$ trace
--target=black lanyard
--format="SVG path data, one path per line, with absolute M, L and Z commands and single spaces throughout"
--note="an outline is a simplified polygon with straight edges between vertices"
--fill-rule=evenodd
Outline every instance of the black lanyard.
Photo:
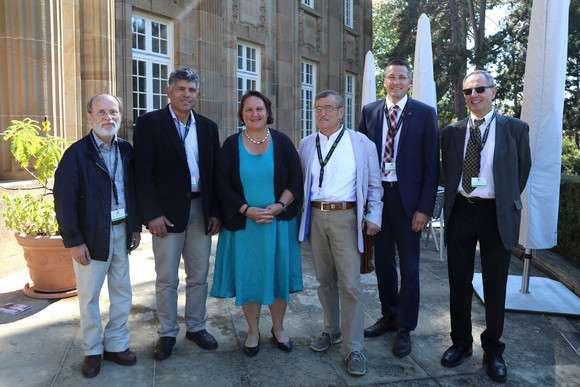
M 324 168 L 337 146 L 343 135 L 345 131 L 344 126 L 341 126 L 342 128 L 340 133 L 332 145 L 324 160 L 322 158 L 322 154 L 320 144 L 320 140 L 319 138 L 320 134 L 317 134 L 316 139 L 316 145 L 320 166 L 319 187 L 322 187 L 322 183 L 324 174 Z
M 113 192 L 114 198 L 117 208 L 119 207 L 118 193 L 115 180 L 118 164 L 119 155 L 119 151 L 118 147 L 115 147 L 115 143 L 113 140 L 112 145 L 112 149 L 115 153 L 115 159 L 112 177 L 109 170 L 109 175 L 112 185 Z M 96 142 L 93 136 L 91 134 L 91 139 L 100 157 L 104 163 L 104 158 L 99 147 Z M 105 166 L 109 167 L 105 162 Z
M 480 154 L 483 149 L 486 143 L 489 133 L 490 126 L 494 119 L 495 119 L 496 115 L 495 110 L 485 130 L 483 137 L 481 138 L 481 142 L 477 141 L 473 132 L 474 128 L 474 124 L 470 117 L 470 138 L 474 145 L 478 146 L 478 147 Z
M 191 112 L 188 118 L 188 119 L 188 120 L 185 126 L 185 133 L 183 137 L 181 135 L 181 127 L 179 119 L 176 117 L 178 128 L 180 138 L 183 144 L 185 144 L 185 141 L 189 133 L 190 126 L 191 122 Z

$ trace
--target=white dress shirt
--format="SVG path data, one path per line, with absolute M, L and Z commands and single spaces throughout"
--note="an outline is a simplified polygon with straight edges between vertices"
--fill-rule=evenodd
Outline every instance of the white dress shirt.
M 397 113 L 397 122 L 402 118 L 401 116 L 406 104 L 408 99 L 407 94 L 395 104 L 388 97 L 385 99 L 387 115 L 383 114 L 383 120 L 382 143 L 381 154 L 379 155 L 381 159 L 381 170 L 385 159 L 385 147 L 389 129 L 390 125 L 388 121 L 387 117 L 390 112 L 390 110 L 393 105 L 397 105 L 399 109 Z M 393 158 L 392 162 L 396 162 L 396 158 L 398 147 L 400 135 L 403 129 L 403 125 L 402 123 L 395 137 L 394 142 L 394 151 Z M 382 181 L 387 181 L 394 182 L 398 181 L 397 177 L 396 170 L 390 172 L 387 176 L 382 175 Z
M 466 197 L 477 197 L 491 199 L 495 198 L 495 193 L 493 175 L 493 162 L 495 146 L 496 119 L 490 122 L 494 114 L 494 108 L 489 113 L 484 116 L 485 122 L 481 124 L 480 129 L 482 140 L 488 124 L 489 126 L 489 131 L 485 145 L 481 153 L 479 178 L 484 178 L 486 183 L 485 187 L 476 187 L 469 195 L 464 191 L 462 186 L 463 176 L 463 172 L 460 180 L 458 190 L 459 193 Z M 465 160 L 465 154 L 470 136 L 470 129 L 474 121 L 477 117 L 471 114 L 466 131 L 463 154 Z
M 196 123 L 192 112 L 190 112 L 190 124 L 188 136 L 185 137 L 186 128 L 186 124 L 180 122 L 169 104 L 169 108 L 178 132 L 180 139 L 185 138 L 185 150 L 191 177 L 191 192 L 200 192 L 199 181 L 200 174 L 199 169 L 199 156 Z
M 356 201 L 356 170 L 354 154 L 350 137 L 346 131 L 345 132 L 330 158 L 324 169 L 324 173 L 322 187 L 319 189 L 320 164 L 317 151 L 313 152 L 312 176 L 311 197 L 313 200 L 320 199 L 331 202 L 340 201 Z M 321 153 L 324 160 L 332 145 L 342 130 L 340 129 L 328 137 L 319 132 Z

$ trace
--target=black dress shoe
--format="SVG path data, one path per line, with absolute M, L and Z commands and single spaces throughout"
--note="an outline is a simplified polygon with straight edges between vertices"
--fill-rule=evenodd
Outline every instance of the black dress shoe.
M 396 331 L 397 327 L 396 316 L 392 316 L 388 317 L 381 317 L 376 323 L 369 327 L 364 330 L 364 337 L 376 337 L 381 335 L 387 332 Z
M 129 348 L 124 351 L 120 352 L 112 352 L 104 351 L 103 357 L 105 360 L 112 361 L 120 365 L 130 366 L 136 364 L 136 356 Z
M 449 348 L 445 351 L 443 356 L 441 359 L 441 365 L 448 367 L 454 367 L 460 365 L 464 360 L 472 355 L 473 351 L 471 346 L 462 346 L 454 344 Z
M 489 355 L 486 353 L 484 353 L 483 360 L 483 364 L 486 365 L 486 370 L 487 374 L 493 381 L 502 383 L 507 381 L 507 366 L 501 355 Z
M 204 329 L 196 332 L 186 332 L 186 338 L 193 341 L 200 347 L 207 350 L 213 350 L 218 348 L 218 344 L 215 338 Z
M 283 351 L 287 352 L 291 352 L 292 350 L 292 342 L 290 341 L 286 342 L 282 342 L 278 341 L 274 333 L 273 329 L 273 327 L 271 331 L 273 339 L 276 343 L 278 348 Z
M 153 355 L 156 360 L 162 360 L 166 359 L 170 357 L 172 353 L 172 349 L 176 342 L 176 337 L 169 337 L 160 337 L 154 349 Z
M 101 355 L 90 355 L 85 357 L 82 366 L 82 375 L 87 378 L 91 378 L 97 376 L 100 371 Z
M 258 345 L 254 347 L 249 347 L 245 345 L 245 341 L 244 343 L 243 350 L 248 357 L 252 357 L 256 355 L 259 351 L 259 342 L 258 340 Z M 260 341 L 260 336 L 259 339 Z
M 410 330 L 403 328 L 399 329 L 392 348 L 393 354 L 398 357 L 404 357 L 411 353 L 411 347 Z

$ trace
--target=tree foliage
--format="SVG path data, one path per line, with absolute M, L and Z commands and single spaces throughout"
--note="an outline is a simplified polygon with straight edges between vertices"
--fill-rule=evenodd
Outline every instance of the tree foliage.
M 520 117 L 532 0 L 513 1 L 505 0 L 384 0 L 373 2 L 373 31 L 376 42 L 373 46 L 377 66 L 383 70 L 390 59 L 401 58 L 413 64 L 417 22 L 423 12 L 430 18 L 435 79 L 437 92 L 439 123 L 443 125 L 466 116 L 467 111 L 462 93 L 462 80 L 469 68 L 487 69 L 495 76 L 498 88 L 495 104 L 502 114 Z M 580 0 L 571 0 L 570 7 L 567 71 L 564 113 L 564 131 L 580 145 L 580 38 Z M 486 12 L 498 6 L 503 6 L 504 15 L 495 34 L 485 37 Z M 377 79 L 377 91 L 383 93 L 382 79 Z

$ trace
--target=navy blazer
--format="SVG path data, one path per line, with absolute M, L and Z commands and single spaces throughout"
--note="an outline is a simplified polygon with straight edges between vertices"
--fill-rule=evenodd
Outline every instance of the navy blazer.
M 421 102 L 409 97 L 405 109 L 395 160 L 398 183 L 405 214 L 411 218 L 416 210 L 431 217 L 434 208 L 439 176 L 439 136 L 437 120 L 435 109 Z M 385 98 L 363 106 L 358 131 L 367 135 L 375 144 L 377 149 L 379 164 L 381 164 L 384 151 L 382 141 Z
M 141 115 L 137 120 L 133 141 L 134 145 L 137 193 L 144 223 L 147 225 L 149 221 L 164 215 L 175 227 L 167 227 L 167 231 L 177 233 L 185 231 L 188 222 L 191 197 L 191 180 L 185 150 L 168 106 L 164 108 Z M 200 178 L 199 182 L 204 220 L 207 232 L 210 217 L 222 217 L 215 189 L 215 174 L 220 143 L 217 124 L 209 119 L 193 111 L 196 124 L 199 158 Z
M 110 175 L 107 166 L 100 156 L 91 139 L 92 131 L 88 135 L 71 145 L 65 152 L 55 173 L 54 192 L 55 209 L 59 228 L 65 247 L 70 248 L 86 244 L 92 260 L 107 261 L 109 254 L 111 219 L 111 205 L 112 195 Z M 141 232 L 141 223 L 137 214 L 134 191 L 133 154 L 131 146 L 128 142 L 118 138 L 118 143 L 123 167 L 125 186 L 125 196 L 127 219 L 125 223 L 127 228 L 127 249 L 130 249 L 132 242 L 132 232 Z
M 498 226 L 502 242 L 506 250 L 510 250 L 516 247 L 518 243 L 522 204 L 520 196 L 525 187 L 531 166 L 531 156 L 529 144 L 529 128 L 527 123 L 518 119 L 497 114 L 496 119 L 495 145 L 492 169 L 493 173 Z M 442 158 L 443 172 L 445 176 L 445 196 L 444 209 L 445 227 L 447 227 L 452 211 L 463 169 L 464 159 L 464 149 L 468 118 L 444 127 L 442 134 Z

